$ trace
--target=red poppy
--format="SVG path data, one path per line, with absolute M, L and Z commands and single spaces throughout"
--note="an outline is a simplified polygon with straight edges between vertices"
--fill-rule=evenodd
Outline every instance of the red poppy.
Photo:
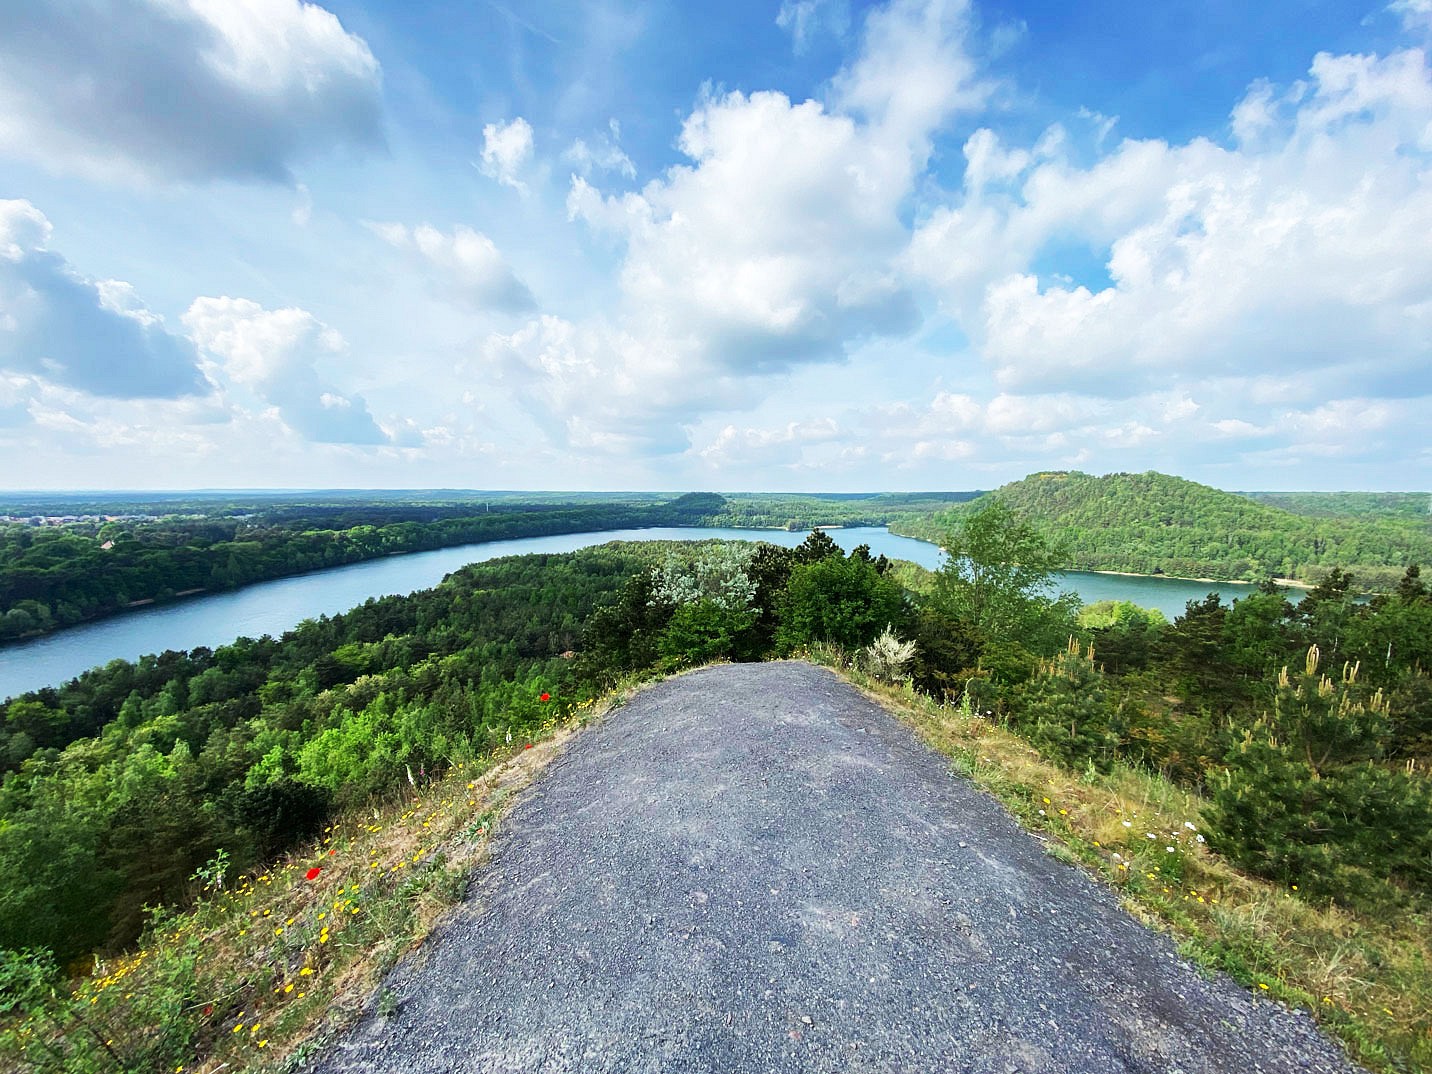
M 314 880 L 320 875 L 322 871 L 321 867 L 316 866 L 309 869 L 305 875 L 305 878 L 310 881 Z
M 209 1004 L 204 1007 L 203 1013 L 206 1017 L 212 1015 L 214 1009 L 213 1004 Z
M 527 743 L 524 747 L 524 749 L 529 749 L 533 748 L 533 744 L 529 743 Z
M 336 847 L 335 849 L 331 849 L 328 851 L 328 855 L 333 857 L 336 853 Z
M 538 699 L 542 702 L 546 702 L 550 700 L 551 694 L 543 692 Z

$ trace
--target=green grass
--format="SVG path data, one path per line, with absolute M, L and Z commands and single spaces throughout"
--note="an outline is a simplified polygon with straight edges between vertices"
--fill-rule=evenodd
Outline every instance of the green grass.
M 1044 836 L 1052 855 L 1076 862 L 1120 892 L 1124 906 L 1144 923 L 1172 932 L 1184 954 L 1206 971 L 1222 971 L 1255 993 L 1310 1011 L 1329 1033 L 1342 1041 L 1353 1058 L 1373 1070 L 1410 1074 L 1432 1073 L 1432 922 L 1417 914 L 1379 920 L 1334 906 L 1309 905 L 1298 893 L 1243 874 L 1207 849 L 1196 828 L 1204 803 L 1199 797 L 1153 774 L 1121 766 L 1108 774 L 1069 771 L 1041 757 L 1027 742 L 995 722 L 900 687 L 875 682 L 836 651 L 818 649 L 810 658 L 835 669 L 951 759 L 953 767 L 996 796 L 1025 827 Z
M 138 1070 L 236 1074 L 293 1069 L 371 1006 L 381 1014 L 396 1001 L 378 989 L 383 975 L 422 940 L 462 894 L 515 792 L 536 776 L 575 729 L 631 697 L 630 683 L 561 728 L 549 724 L 534 744 L 455 768 L 421 792 L 342 817 L 318 841 L 175 914 L 157 916 L 137 950 L 101 965 L 72 992 L 14 1011 L 0 1007 L 0 1068 L 72 1074 Z M 950 758 L 952 766 L 998 797 L 1023 825 L 1044 837 L 1051 853 L 1086 869 L 1117 889 L 1131 914 L 1174 935 L 1185 955 L 1207 971 L 1223 971 L 1256 993 L 1310 1010 L 1358 1061 L 1374 1070 L 1411 1074 L 1432 1072 L 1432 924 L 1421 918 L 1376 921 L 1338 908 L 1309 906 L 1295 893 L 1243 875 L 1207 850 L 1185 823 L 1197 823 L 1203 802 L 1165 780 L 1127 767 L 1105 774 L 1060 769 L 996 722 L 865 676 L 834 651 L 817 651 L 811 658 L 834 667 Z
M 136 950 L 96 965 L 92 974 L 69 987 L 43 987 L 12 965 L 0 1010 L 0 1069 L 32 1070 L 42 1074 L 138 1071 L 242 1072 L 287 1070 L 360 1015 L 385 973 L 427 936 L 439 916 L 462 897 L 471 871 L 480 863 L 514 793 L 540 772 L 574 730 L 612 707 L 608 700 L 579 707 L 572 724 L 561 728 L 549 720 L 535 739 L 478 761 L 459 764 L 432 785 L 335 820 L 318 840 L 264 869 L 238 878 L 225 889 L 210 889 L 185 912 L 156 915 Z M 28 1002 L 16 1007 L 17 994 L 28 981 Z

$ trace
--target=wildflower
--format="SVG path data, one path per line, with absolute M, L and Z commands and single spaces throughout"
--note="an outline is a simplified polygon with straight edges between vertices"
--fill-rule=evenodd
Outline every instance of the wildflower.
M 1196 841 L 1201 844 L 1205 843 L 1205 837 L 1201 834 L 1196 835 Z
M 307 871 L 304 878 L 309 881 L 315 880 L 322 873 L 322 867 L 314 866 Z
M 1184 826 L 1187 830 L 1192 831 L 1196 831 L 1195 825 L 1190 821 L 1185 821 Z
M 551 695 L 545 692 L 539 696 L 539 701 L 544 702 L 550 701 Z
M 1166 846 L 1166 853 L 1174 853 L 1176 849 L 1172 846 Z
M 1265 983 L 1259 981 L 1258 987 L 1262 990 L 1268 990 L 1269 986 Z
M 1155 840 L 1156 838 L 1155 833 L 1150 832 L 1146 833 L 1146 838 L 1150 840 Z
M 1125 819 L 1122 823 L 1125 828 L 1132 828 L 1132 823 Z
M 527 743 L 524 747 L 524 749 L 529 749 L 533 748 L 533 744 L 529 743 Z

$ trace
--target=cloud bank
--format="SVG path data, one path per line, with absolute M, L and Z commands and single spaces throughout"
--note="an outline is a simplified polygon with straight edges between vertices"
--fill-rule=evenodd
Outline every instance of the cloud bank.
M 0 4 L 0 152 L 36 162 L 54 171 L 133 181 L 190 182 L 229 179 L 291 183 L 294 163 L 340 146 L 368 150 L 383 145 L 380 66 L 363 40 L 345 31 L 332 12 L 300 0 L 137 0 L 123 5 L 99 0 L 69 0 L 59 3 L 24 2 Z

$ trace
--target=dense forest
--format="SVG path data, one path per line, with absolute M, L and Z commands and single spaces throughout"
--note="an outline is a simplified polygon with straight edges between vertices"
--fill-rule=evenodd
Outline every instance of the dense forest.
M 727 493 L 722 509 L 710 519 L 708 525 L 806 531 L 819 526 L 883 526 L 905 519 L 916 519 L 949 510 L 951 506 L 972 500 L 983 494 L 977 491 L 964 492 L 815 494 Z
M 1280 492 L 1248 491 L 1238 495 L 1297 514 L 1313 517 L 1349 517 L 1394 519 L 1420 526 L 1426 526 L 1432 514 L 1432 493 L 1418 492 L 1378 492 L 1356 491 L 1328 492 Z
M 371 600 L 345 614 L 306 622 L 282 638 L 240 639 L 230 646 L 112 662 L 62 686 L 11 699 L 0 736 L 5 773 L 0 796 L 0 946 L 49 948 L 66 961 L 95 949 L 115 950 L 135 939 L 143 922 L 142 908 L 182 899 L 191 873 L 222 850 L 239 871 L 321 828 L 333 812 L 490 748 L 572 703 L 570 653 L 589 614 L 647 562 L 630 550 L 596 549 L 570 556 L 517 557 L 476 565 L 417 595 Z M 659 547 L 634 546 L 641 556 L 659 555 Z
M 494 512 L 489 505 L 413 502 L 367 504 L 339 501 L 312 503 L 270 502 L 210 504 L 205 513 L 146 517 L 137 511 L 158 504 L 127 505 L 134 514 L 119 518 L 89 517 L 47 525 L 16 521 L 0 523 L 0 641 L 43 633 L 131 607 L 200 591 L 232 589 L 249 583 L 396 554 L 495 540 L 632 527 L 698 525 L 722 509 L 723 499 L 712 494 L 688 494 L 663 503 L 506 504 Z
M 268 860 L 367 802 L 422 787 L 458 763 L 487 755 L 578 709 L 616 683 L 716 660 L 757 660 L 820 649 L 842 652 L 877 676 L 1005 724 L 1046 757 L 1081 772 L 1131 765 L 1197 790 L 1207 804 L 1197 836 L 1246 871 L 1283 884 L 1299 899 L 1409 923 L 1432 906 L 1432 593 L 1410 565 L 1393 591 L 1359 603 L 1351 575 L 1334 569 L 1295 606 L 1271 585 L 1227 608 L 1214 597 L 1190 604 L 1174 623 L 1126 603 L 1084 609 L 1048 584 L 1061 555 L 1034 523 L 998 500 L 968 514 L 940 537 L 956 557 L 938 573 L 894 565 L 863 547 L 846 554 L 818 530 L 796 548 L 725 542 L 612 545 L 565 555 L 513 557 L 464 568 L 430 591 L 369 601 L 345 614 L 306 622 L 281 638 L 240 639 L 230 646 L 113 662 L 64 685 L 10 700 L 0 734 L 0 947 L 22 953 L 8 965 L 45 965 L 52 957 L 82 973 L 92 953 L 118 952 L 139 937 L 151 908 L 192 899 L 196 876 L 232 875 Z
M 1334 568 L 1352 571 L 1363 590 L 1387 590 L 1394 586 L 1410 564 L 1432 562 L 1432 518 L 1353 517 L 1331 510 L 1325 515 L 1300 514 L 1160 473 L 1092 475 L 1076 472 L 1045 472 L 1002 487 L 991 494 L 1040 525 L 1048 538 L 1063 552 L 1060 565 L 1069 569 L 1125 571 L 1133 573 L 1253 581 L 1277 577 L 1317 583 Z M 924 539 L 936 539 L 961 509 L 917 521 L 901 520 L 893 529 Z M 1300 501 L 1295 493 L 1293 503 L 1316 501 L 1312 495 Z

